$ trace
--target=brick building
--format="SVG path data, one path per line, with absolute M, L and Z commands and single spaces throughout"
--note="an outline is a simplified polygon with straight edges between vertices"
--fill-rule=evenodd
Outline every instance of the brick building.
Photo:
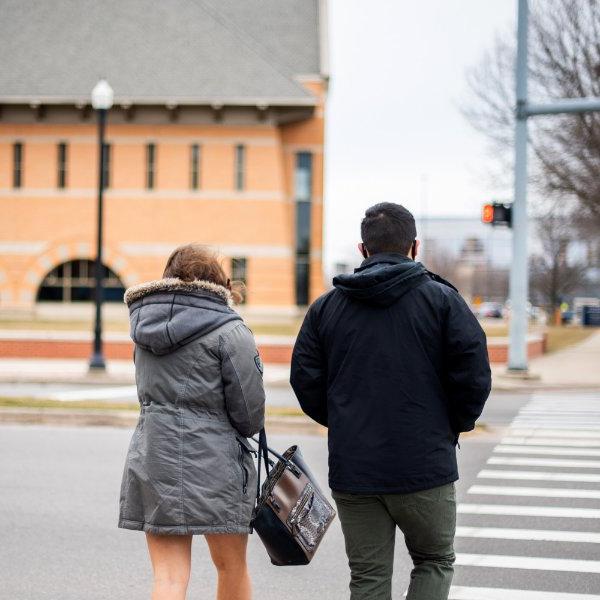
M 290 312 L 322 293 L 323 148 L 324 108 L 327 86 L 325 2 L 316 0 L 168 0 L 151 4 L 142 0 L 16 1 L 3 2 L 0 24 L 0 311 L 34 312 L 38 302 L 73 302 L 91 299 L 96 225 L 98 166 L 97 125 L 89 94 L 100 77 L 108 80 L 115 92 L 115 103 L 108 116 L 104 240 L 107 299 L 120 301 L 123 287 L 160 277 L 167 255 L 179 244 L 195 240 L 217 248 L 233 277 L 247 280 L 247 308 Z

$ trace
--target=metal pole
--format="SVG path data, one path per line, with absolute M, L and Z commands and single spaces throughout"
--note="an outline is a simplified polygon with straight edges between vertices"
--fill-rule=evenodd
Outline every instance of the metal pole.
M 512 259 L 510 275 L 510 299 L 511 303 L 510 336 L 508 367 L 510 371 L 526 372 L 528 368 L 527 359 L 527 337 L 528 317 L 527 313 L 528 285 L 527 213 L 527 74 L 528 10 L 528 0 L 518 0 L 518 38 L 516 72 L 516 108 L 514 186 Z
M 600 97 L 583 97 L 581 98 L 574 98 L 560 99 L 545 103 L 537 104 L 528 103 L 526 112 L 528 116 L 563 114 L 600 111 Z
M 103 269 L 102 256 L 103 234 L 103 194 L 105 183 L 104 179 L 105 161 L 105 145 L 104 141 L 107 109 L 98 109 L 98 116 L 99 144 L 99 178 L 98 193 L 97 216 L 97 247 L 95 265 L 95 321 L 93 354 L 90 361 L 90 369 L 99 370 L 103 370 L 106 368 L 102 345 L 102 311 L 103 289 L 102 273 Z

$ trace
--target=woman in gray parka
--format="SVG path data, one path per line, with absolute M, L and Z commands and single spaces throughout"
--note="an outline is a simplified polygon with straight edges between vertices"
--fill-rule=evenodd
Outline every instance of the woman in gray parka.
M 252 334 L 232 307 L 236 294 L 216 257 L 202 245 L 190 244 L 176 249 L 168 260 L 162 279 L 127 289 L 125 300 L 129 308 L 138 395 L 141 413 L 128 450 L 121 487 L 119 527 L 145 531 L 154 574 L 152 600 L 184 600 L 190 573 L 192 535 L 205 534 L 212 559 L 218 571 L 218 600 L 250 600 L 250 583 L 246 566 L 246 547 L 255 495 L 256 476 L 251 447 L 246 437 L 256 434 L 263 427 L 265 399 L 262 378 L 262 365 Z

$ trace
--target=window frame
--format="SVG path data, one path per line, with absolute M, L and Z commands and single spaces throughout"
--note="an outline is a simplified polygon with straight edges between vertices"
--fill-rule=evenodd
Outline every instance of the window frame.
M 57 189 L 65 189 L 67 186 L 67 170 L 68 150 L 68 146 L 66 142 L 59 142 L 57 145 Z
M 13 144 L 13 176 L 12 178 L 13 182 L 12 189 L 19 189 L 23 187 L 23 167 L 24 147 L 24 143 L 20 141 L 15 141 Z
M 312 221 L 313 180 L 314 176 L 314 155 L 310 152 L 300 151 L 295 154 L 294 177 L 295 223 L 295 261 L 294 272 L 295 300 L 297 306 L 306 306 L 310 303 L 311 249 L 312 241 L 311 237 Z
M 156 182 L 156 145 L 153 141 L 146 144 L 146 174 L 145 181 L 147 190 L 154 190 Z
M 244 285 L 244 290 L 242 293 L 242 297 L 241 304 L 245 304 L 247 301 L 247 293 L 248 285 L 247 281 L 248 263 L 248 258 L 244 256 L 233 256 L 230 260 L 230 269 L 231 277 L 232 281 L 241 281 Z M 243 275 L 241 276 L 236 276 L 236 270 L 241 268 Z
M 243 144 L 237 144 L 235 147 L 234 170 L 234 182 L 236 191 L 244 191 L 246 187 L 246 169 L 247 155 L 246 146 Z
M 190 146 L 190 189 L 197 190 L 201 188 L 201 159 L 202 153 L 201 144 L 195 143 Z

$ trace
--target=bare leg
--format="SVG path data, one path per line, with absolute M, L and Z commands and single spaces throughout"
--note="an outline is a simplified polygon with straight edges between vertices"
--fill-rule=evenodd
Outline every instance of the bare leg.
M 191 549 L 192 535 L 158 535 L 147 533 L 146 537 L 154 576 L 151 600 L 185 600 L 190 575 L 191 559 Z
M 218 585 L 217 600 L 251 600 L 251 585 L 246 562 L 247 534 L 212 534 L 205 536 L 213 562 L 218 572 Z

